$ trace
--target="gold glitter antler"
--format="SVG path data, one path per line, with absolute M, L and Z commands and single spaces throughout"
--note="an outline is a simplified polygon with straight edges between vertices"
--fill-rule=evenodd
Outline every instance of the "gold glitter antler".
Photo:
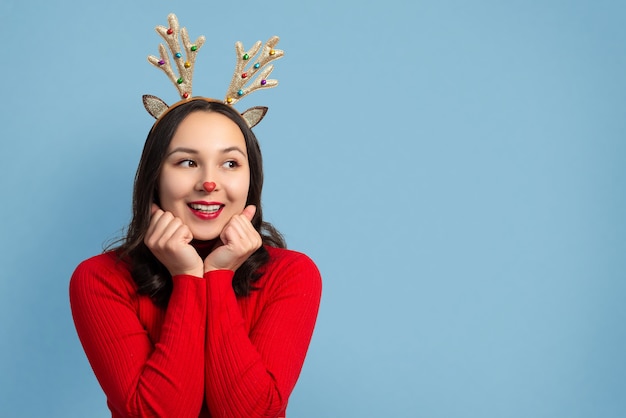
M 169 27 L 158 26 L 154 29 L 165 41 L 168 45 L 175 63 L 178 70 L 179 76 L 175 75 L 164 45 L 159 43 L 160 58 L 153 56 L 148 56 L 148 61 L 156 67 L 164 71 L 179 91 L 181 98 L 185 99 L 191 97 L 192 91 L 192 82 L 194 66 L 197 53 L 205 41 L 205 36 L 199 36 L 195 43 L 191 43 L 186 28 L 179 29 L 179 25 L 177 17 L 173 14 L 168 14 Z M 184 51 L 180 48 L 179 33 L 184 47 Z
M 237 61 L 232 80 L 225 96 L 225 103 L 230 104 L 234 104 L 245 95 L 259 89 L 275 87 L 279 82 L 276 80 L 268 80 L 267 78 L 273 70 L 273 65 L 267 65 L 271 62 L 284 56 L 284 51 L 275 48 L 279 40 L 278 36 L 274 36 L 267 41 L 262 50 L 258 58 L 255 57 L 261 47 L 261 41 L 258 41 L 248 52 L 244 52 L 244 48 L 242 42 L 237 42 L 235 45 L 237 56 Z M 245 68 L 248 63 L 249 68 Z

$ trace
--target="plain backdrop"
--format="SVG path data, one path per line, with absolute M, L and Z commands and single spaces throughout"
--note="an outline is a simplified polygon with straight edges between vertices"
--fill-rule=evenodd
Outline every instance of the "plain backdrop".
M 198 57 L 193 93 L 222 99 L 234 68 L 234 41 L 241 40 L 246 47 L 277 34 L 286 54 L 273 71 L 280 87 L 251 95 L 236 105 L 238 109 L 267 104 L 270 113 L 255 130 L 261 143 L 265 165 L 264 213 L 285 235 L 290 247 L 312 256 L 323 274 L 324 292 L 317 326 L 301 377 L 290 400 L 289 417 L 626 417 L 626 56 L 626 3 L 615 0 L 451 0 L 183 1 L 50 1 L 0 0 L 0 262 L 0 414 L 4 417 L 108 417 L 106 402 L 75 334 L 68 301 L 68 281 L 76 265 L 119 236 L 129 220 L 132 182 L 143 143 L 153 121 L 141 105 L 141 94 L 155 94 L 171 104 L 178 94 L 165 75 L 146 62 L 161 40 L 154 30 L 174 11 L 194 39 L 203 33 L 208 40 Z

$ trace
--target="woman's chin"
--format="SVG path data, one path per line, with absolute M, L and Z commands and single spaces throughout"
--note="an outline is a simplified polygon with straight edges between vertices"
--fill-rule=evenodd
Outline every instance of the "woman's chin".
M 194 241 L 212 241 L 218 238 L 221 232 L 221 228 L 219 231 L 217 228 L 209 228 L 205 226 L 204 228 L 198 228 L 190 227 L 190 231 L 192 234 Z

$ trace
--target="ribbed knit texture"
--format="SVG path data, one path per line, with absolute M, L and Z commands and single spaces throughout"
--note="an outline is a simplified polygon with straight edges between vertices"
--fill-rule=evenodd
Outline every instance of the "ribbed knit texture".
M 207 273 L 204 278 L 189 276 L 175 276 L 172 295 L 167 310 L 157 308 L 148 297 L 138 295 L 127 265 L 116 261 L 116 253 L 107 253 L 88 259 L 78 266 L 70 282 L 70 300 L 76 329 L 88 359 L 105 394 L 113 417 L 246 417 L 283 417 L 289 397 L 300 373 L 316 320 L 321 292 L 321 280 L 317 268 L 307 256 L 296 252 L 268 247 L 271 259 L 264 268 L 264 275 L 255 285 L 260 288 L 247 297 L 237 298 L 232 288 L 233 271 L 216 271 Z

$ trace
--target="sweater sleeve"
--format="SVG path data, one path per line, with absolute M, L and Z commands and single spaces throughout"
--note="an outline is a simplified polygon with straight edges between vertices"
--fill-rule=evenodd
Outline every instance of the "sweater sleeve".
M 114 416 L 133 417 L 171 416 L 197 418 L 203 402 L 203 356 L 205 328 L 196 324 L 204 324 L 206 317 L 205 288 L 204 280 L 190 276 L 176 276 L 170 301 L 164 319 L 159 341 L 151 341 L 146 331 L 140 322 L 131 297 L 132 289 L 119 266 L 112 261 L 105 263 L 101 255 L 85 261 L 78 266 L 70 281 L 70 301 L 74 320 L 78 335 L 91 366 L 106 396 Z
M 206 274 L 207 284 L 207 333 L 205 363 L 206 371 L 206 400 L 213 416 L 254 418 L 283 416 L 290 395 L 298 379 L 312 335 L 318 311 L 321 294 L 321 279 L 318 270 L 311 260 L 301 253 L 287 262 L 280 262 L 265 273 L 273 276 L 264 284 L 269 288 L 258 291 L 264 293 L 260 316 L 248 334 L 231 284 L 233 273 L 228 271 L 215 271 Z

